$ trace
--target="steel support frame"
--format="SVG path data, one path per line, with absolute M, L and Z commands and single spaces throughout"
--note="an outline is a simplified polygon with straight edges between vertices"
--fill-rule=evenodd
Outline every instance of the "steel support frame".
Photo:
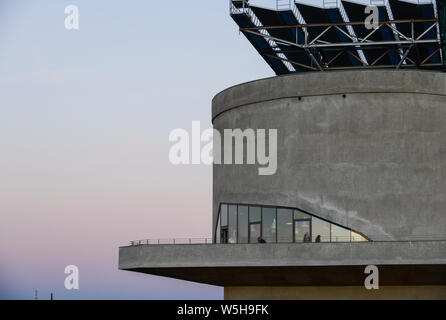
M 446 1 L 444 0 L 437 0 L 437 9 L 438 15 L 441 44 L 441 49 L 443 57 L 443 71 L 445 71 L 446 73 Z
M 365 22 L 353 22 L 305 24 L 272 26 L 265 26 L 246 28 L 240 28 L 241 31 L 254 34 L 294 48 L 303 50 L 307 53 L 314 65 L 307 65 L 281 57 L 274 55 L 268 54 L 269 57 L 276 58 L 284 62 L 288 62 L 295 65 L 313 70 L 315 68 L 320 71 L 334 69 L 329 65 L 344 53 L 348 53 L 363 65 L 358 67 L 346 66 L 341 68 L 376 68 L 391 67 L 395 68 L 408 67 L 424 67 L 441 66 L 442 64 L 427 63 L 430 58 L 436 54 L 440 54 L 440 50 L 436 50 L 427 57 L 420 57 L 422 62 L 417 64 L 408 58 L 408 55 L 412 49 L 418 45 L 429 44 L 437 44 L 439 49 L 442 43 L 440 39 L 423 39 L 426 34 L 437 27 L 439 23 L 439 19 L 411 19 L 409 20 L 391 20 L 378 22 L 377 27 L 373 29 L 363 38 L 354 38 L 348 35 L 351 42 L 341 42 L 329 43 L 320 40 L 326 32 L 333 28 L 347 35 L 341 27 L 359 25 Z M 299 28 L 305 35 L 304 43 L 300 43 L 297 37 L 295 42 L 271 36 L 268 31 L 273 29 L 295 29 L 296 34 L 299 34 Z M 364 50 L 375 47 L 388 48 L 378 59 L 369 64 L 361 59 L 354 53 L 358 50 Z M 382 66 L 375 64 L 395 48 L 402 49 L 404 53 L 401 57 L 400 61 L 395 65 Z M 391 41 L 372 41 L 368 40 L 370 36 L 382 28 L 388 28 L 393 33 L 398 34 L 399 38 Z M 311 50 L 328 49 L 339 50 L 337 55 L 329 61 L 318 61 Z M 414 30 L 417 23 L 432 23 L 421 34 L 416 35 Z M 393 26 L 397 24 L 410 24 L 410 35 L 404 34 Z M 312 40 L 307 30 L 317 27 L 318 28 L 324 27 Z M 443 63 L 446 60 L 442 57 Z

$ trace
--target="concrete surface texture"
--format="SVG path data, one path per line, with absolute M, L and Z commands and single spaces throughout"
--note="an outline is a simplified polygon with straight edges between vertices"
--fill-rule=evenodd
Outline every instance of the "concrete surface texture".
M 360 265 L 413 264 L 441 264 L 446 265 L 446 241 L 390 241 L 388 242 L 362 242 L 302 243 L 219 244 L 211 245 L 207 244 L 185 245 L 146 245 L 123 247 L 119 248 L 119 265 L 120 269 L 141 268 L 198 267 L 213 267 L 296 266 Z
M 257 204 L 295 207 L 362 233 L 372 240 L 401 240 L 446 239 L 446 73 L 423 71 L 386 71 L 353 71 L 304 73 L 263 79 L 232 87 L 220 93 L 212 101 L 213 127 L 221 132 L 225 129 L 278 129 L 278 167 L 275 175 L 259 176 L 257 165 L 213 165 L 213 222 L 215 231 L 219 203 Z
M 316 286 L 333 286 L 342 285 L 363 286 L 365 265 L 379 265 L 379 283 L 383 285 L 446 285 L 446 241 L 426 241 L 404 242 L 391 241 L 389 242 L 333 243 L 285 243 L 249 244 L 157 245 L 146 245 L 121 247 L 119 253 L 119 269 L 133 271 L 222 286 Z
M 252 244 L 225 244 L 167 245 L 145 245 L 120 247 L 119 264 L 120 269 L 143 268 L 196 267 L 233 267 L 238 266 L 242 267 L 267 266 L 317 266 L 362 265 L 439 264 L 446 265 L 446 241 L 421 241 L 407 242 L 391 241 L 387 242 L 363 242 L 341 243 L 282 243 Z

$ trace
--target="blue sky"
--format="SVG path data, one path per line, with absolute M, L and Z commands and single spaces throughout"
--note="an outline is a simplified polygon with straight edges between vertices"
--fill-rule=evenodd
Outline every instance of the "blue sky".
M 228 14 L 228 1 L 163 1 L 41 0 L 0 0 L 0 216 L 0 299 L 32 299 L 37 288 L 40 299 L 47 299 L 52 291 L 57 299 L 219 299 L 224 296 L 221 288 L 117 270 L 118 247 L 134 239 L 177 237 L 209 237 L 211 232 L 212 170 L 206 165 L 175 167 L 168 162 L 169 132 L 176 128 L 190 129 L 192 120 L 200 120 L 203 127 L 211 127 L 210 115 L 211 99 L 216 93 L 234 84 L 273 75 L 267 66 L 240 33 Z M 75 291 L 64 290 L 64 267 L 70 264 L 79 266 L 80 289 Z M 72 3 L 79 7 L 80 30 L 69 31 L 64 28 L 65 7 Z
M 224 296 L 221 288 L 117 270 L 118 247 L 128 244 L 130 240 L 148 238 L 211 237 L 212 168 L 204 165 L 174 167 L 168 162 L 169 134 L 175 127 L 190 130 L 192 120 L 201 120 L 202 129 L 211 126 L 211 99 L 218 92 L 234 84 L 274 75 L 272 71 L 241 34 L 229 16 L 227 0 L 198 1 L 96 0 L 0 0 L 0 217 L 0 299 L 33 299 L 35 289 L 39 289 L 39 298 L 46 299 L 52 291 L 57 299 L 218 299 Z M 80 289 L 75 291 L 64 290 L 64 267 L 71 264 L 78 265 L 80 273 Z M 65 6 L 70 4 L 79 6 L 80 30 L 69 31 L 64 28 Z M 275 1 L 257 1 L 264 5 Z

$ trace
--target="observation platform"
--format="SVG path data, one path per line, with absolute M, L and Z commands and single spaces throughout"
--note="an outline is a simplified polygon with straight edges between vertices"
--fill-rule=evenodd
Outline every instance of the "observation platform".
M 446 241 L 406 241 L 339 243 L 277 243 L 255 244 L 186 244 L 134 245 L 119 248 L 119 269 L 226 287 L 235 286 L 350 286 L 363 286 L 365 276 L 364 271 L 366 265 L 376 265 L 379 269 L 379 285 L 446 285 Z

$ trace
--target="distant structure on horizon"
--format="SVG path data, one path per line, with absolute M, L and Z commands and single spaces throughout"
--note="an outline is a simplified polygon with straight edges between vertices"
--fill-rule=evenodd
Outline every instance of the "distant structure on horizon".
M 366 4 L 350 1 L 321 1 L 321 8 L 297 2 L 276 0 L 274 8 L 264 8 L 233 0 L 230 4 L 230 15 L 244 35 L 277 76 L 234 86 L 216 95 L 212 102 L 212 120 L 214 128 L 221 132 L 225 129 L 277 129 L 277 173 L 269 176 L 258 175 L 256 166 L 213 164 L 213 239 L 207 243 L 194 243 L 193 239 L 166 244 L 162 241 L 140 240 L 119 249 L 119 269 L 139 272 L 225 287 L 225 299 L 446 299 L 446 72 L 446 1 L 369 1 L 379 10 L 379 20 L 372 30 L 364 23 Z M 365 268 L 370 265 L 378 266 L 379 274 L 379 290 L 367 290 L 364 286 Z

